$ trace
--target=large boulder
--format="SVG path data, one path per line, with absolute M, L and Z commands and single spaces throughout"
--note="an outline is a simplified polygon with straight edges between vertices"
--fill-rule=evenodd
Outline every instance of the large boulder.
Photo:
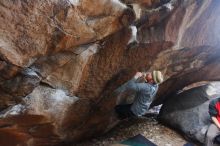
M 179 130 L 180 131 L 184 133 L 187 137 L 200 142 L 204 143 L 205 139 L 205 135 L 207 131 L 208 127 L 210 123 L 210 117 L 208 112 L 208 108 L 210 100 L 211 100 L 217 96 L 217 92 L 218 94 L 220 93 L 215 90 L 215 84 L 209 84 L 197 87 L 184 91 L 181 93 L 175 95 L 166 100 L 163 105 L 159 114 L 159 120 L 169 126 Z
M 167 80 L 161 86 L 157 95 L 158 103 L 162 103 L 172 93 L 192 83 L 204 80 L 220 80 L 219 50 L 219 22 L 220 2 L 212 0 L 143 0 L 64 0 L 31 0 L 27 1 L 21 0 L 1 0 L 0 5 L 0 108 L 0 144 L 5 146 L 17 144 L 24 145 L 53 145 L 62 141 L 71 141 L 75 142 L 103 134 L 113 127 L 112 123 L 115 119 L 114 108 L 116 104 L 124 102 L 123 97 L 125 93 L 112 94 L 138 71 L 149 71 L 157 69 L 163 72 Z M 134 38 L 137 44 L 132 46 L 134 42 L 130 41 Z M 15 143 L 11 141 L 7 143 L 7 139 L 14 139 Z
M 1 57 L 17 66 L 28 67 L 40 56 L 44 56 L 51 53 L 67 50 L 74 52 L 76 47 L 82 44 L 90 43 L 101 39 L 119 30 L 130 23 L 134 17 L 131 10 L 124 4 L 118 1 L 109 0 L 97 0 L 99 1 L 84 0 L 80 1 L 76 0 L 71 1 L 67 0 L 56 1 L 50 0 L 46 2 L 39 0 L 22 1 L 22 0 L 11 1 L 3 0 L 0 4 L 0 21 L 5 23 L 0 23 L 1 36 L 0 41 L 0 51 Z

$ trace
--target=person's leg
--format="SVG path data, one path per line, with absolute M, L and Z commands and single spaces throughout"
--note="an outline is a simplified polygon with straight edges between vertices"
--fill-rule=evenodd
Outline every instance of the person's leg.
M 216 135 L 218 135 L 220 131 L 219 131 L 218 127 L 214 124 L 213 123 L 209 126 L 206 136 L 206 146 L 215 146 L 215 144 L 213 144 L 213 141 Z
M 125 104 L 123 105 L 117 105 L 115 108 L 115 110 L 118 115 L 119 119 L 123 120 L 124 119 L 136 116 L 132 113 L 131 109 L 130 109 L 132 104 Z

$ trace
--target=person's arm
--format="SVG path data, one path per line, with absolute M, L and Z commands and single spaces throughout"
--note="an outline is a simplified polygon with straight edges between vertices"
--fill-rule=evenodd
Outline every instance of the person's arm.
M 121 93 L 127 91 L 131 91 L 138 92 L 140 89 L 139 84 L 141 83 L 136 83 L 137 79 L 143 76 L 143 73 L 139 72 L 138 72 L 131 78 L 133 79 L 131 79 L 127 82 L 118 88 L 115 92 L 117 93 Z
M 216 117 L 211 117 L 212 120 L 216 126 L 220 129 L 220 124 L 217 119 Z
M 142 91 L 142 87 L 143 88 L 141 83 L 136 82 L 136 81 L 144 76 L 145 75 L 141 72 L 137 72 L 132 79 L 128 82 L 127 87 L 127 89 L 132 91 L 139 92 L 141 89 Z
M 216 117 L 218 113 L 216 107 L 215 107 L 217 100 L 218 99 L 216 99 L 212 100 L 209 104 L 209 113 L 211 117 L 211 119 L 218 128 L 220 128 L 220 124 L 217 119 Z
M 133 79 L 137 80 L 139 78 L 144 76 L 144 73 L 140 72 L 138 72 L 134 75 Z

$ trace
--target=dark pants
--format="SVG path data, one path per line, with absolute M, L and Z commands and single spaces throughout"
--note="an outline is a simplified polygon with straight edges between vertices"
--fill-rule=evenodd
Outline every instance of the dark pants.
M 135 117 L 135 116 L 131 110 L 131 105 L 133 104 L 126 104 L 122 105 L 117 105 L 115 108 L 116 113 L 118 114 L 118 118 L 122 120 L 128 118 L 130 118 Z
M 206 146 L 220 146 L 218 144 L 214 144 L 214 138 L 218 135 L 220 134 L 220 131 L 218 127 L 213 123 L 210 124 L 212 125 L 210 125 L 206 135 Z

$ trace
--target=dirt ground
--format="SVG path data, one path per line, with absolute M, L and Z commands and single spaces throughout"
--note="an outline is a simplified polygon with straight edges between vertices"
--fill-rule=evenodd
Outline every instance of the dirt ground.
M 76 145 L 77 146 L 107 146 L 118 143 L 129 138 L 139 134 L 141 134 L 154 143 L 159 146 L 182 146 L 188 142 L 180 135 L 180 134 L 169 128 L 164 126 L 156 121 L 154 117 L 150 117 L 146 118 L 138 119 L 135 120 L 123 121 L 117 126 L 104 136 L 81 143 Z

